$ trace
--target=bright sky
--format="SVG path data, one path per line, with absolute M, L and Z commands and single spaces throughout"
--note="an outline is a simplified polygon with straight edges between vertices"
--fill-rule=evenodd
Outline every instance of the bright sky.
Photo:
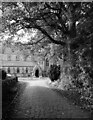
M 19 42 L 25 43 L 29 41 L 30 40 L 32 40 L 30 39 L 36 35 L 36 31 L 32 31 L 31 33 L 26 33 L 22 30 L 21 30 L 17 32 L 18 35 L 22 34 L 23 36 L 19 38 L 21 39 L 18 40 L 16 36 L 14 39 L 15 41 L 21 41 Z
M 15 42 L 20 42 L 25 43 L 31 40 L 31 38 L 35 36 L 36 35 L 36 31 L 32 31 L 28 33 L 27 31 L 25 34 L 24 30 L 21 30 L 16 33 L 19 34 L 14 36 L 16 37 L 13 38 L 14 43 Z M 11 37 L 9 33 L 3 34 L 4 38 L 2 39 L 2 35 L 0 37 L 2 40 L 2 41 L 5 40 L 6 40 L 10 37 Z M 18 40 L 18 36 L 19 35 L 20 36 Z

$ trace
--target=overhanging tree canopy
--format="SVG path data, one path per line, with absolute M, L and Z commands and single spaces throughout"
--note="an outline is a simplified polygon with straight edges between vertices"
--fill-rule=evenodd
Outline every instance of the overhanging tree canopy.
M 92 35 L 93 36 L 92 32 L 93 28 L 91 25 L 91 21 L 93 20 L 93 2 L 89 3 L 78 2 L 74 3 L 69 2 L 69 3 L 61 2 L 57 2 L 57 3 L 53 2 L 47 3 L 49 2 L 41 2 L 39 3 L 35 2 L 28 3 L 30 2 L 24 2 L 20 3 L 14 2 L 13 3 L 9 2 L 10 3 L 2 3 L 3 16 L 3 20 L 5 29 L 7 28 L 13 33 L 21 29 L 29 29 L 34 28 L 38 30 L 52 42 L 56 44 L 59 44 L 64 46 L 68 42 L 67 39 L 68 37 L 70 42 L 70 43 L 72 46 L 72 47 L 78 43 L 81 42 L 81 39 L 84 40 L 86 38 L 86 39 Z M 86 23 L 87 27 L 83 27 Z M 84 39 L 83 39 L 84 35 L 85 37 Z M 87 29 L 88 27 L 88 31 Z M 84 34 L 81 34 L 82 33 Z

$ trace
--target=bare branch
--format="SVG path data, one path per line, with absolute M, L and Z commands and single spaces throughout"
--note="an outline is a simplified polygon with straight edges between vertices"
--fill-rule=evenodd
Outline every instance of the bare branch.
M 45 30 L 46 29 L 41 28 L 40 26 L 36 25 L 35 27 L 39 30 L 50 39 L 53 43 L 63 45 L 63 46 L 67 44 L 66 43 L 62 41 L 58 41 L 53 39 Z

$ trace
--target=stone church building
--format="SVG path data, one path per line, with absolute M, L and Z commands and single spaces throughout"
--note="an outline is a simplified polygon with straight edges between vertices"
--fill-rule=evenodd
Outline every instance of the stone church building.
M 42 76 L 42 71 L 46 70 L 45 69 L 46 64 L 45 61 L 42 60 L 39 56 L 35 56 L 31 54 L 29 55 L 25 58 L 22 52 L 23 51 L 18 50 L 20 49 L 16 49 L 13 51 L 11 47 L 8 47 L 2 48 L 2 44 L 0 42 L 0 68 L 4 69 L 6 72 L 10 74 L 19 76 L 24 77 L 36 76 L 36 74 L 38 74 L 37 76 L 40 77 L 38 76 Z

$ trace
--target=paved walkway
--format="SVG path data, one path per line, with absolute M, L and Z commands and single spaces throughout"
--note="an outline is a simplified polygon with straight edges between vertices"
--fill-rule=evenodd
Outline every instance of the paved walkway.
M 86 112 L 82 110 L 77 106 L 76 107 L 73 103 L 69 102 L 69 100 L 63 96 L 54 91 L 50 88 L 49 88 L 47 84 L 47 80 L 39 79 L 35 79 L 35 78 L 32 80 L 24 81 L 24 80 L 20 82 L 26 82 L 27 84 L 27 85 L 23 92 L 19 95 L 17 97 L 14 101 L 13 104 L 12 103 L 8 112 L 8 118 L 10 114 L 10 117 L 15 118 L 89 118 L 89 114 Z M 6 119 L 8 119 L 7 117 Z

